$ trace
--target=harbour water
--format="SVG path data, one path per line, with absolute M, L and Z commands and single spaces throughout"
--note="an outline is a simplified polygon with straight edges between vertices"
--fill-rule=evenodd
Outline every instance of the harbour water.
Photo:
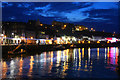
M 80 48 L 70 49 L 55 51 L 44 52 L 40 54 L 37 54 L 32 56 L 28 56 L 24 57 L 25 56 L 11 58 L 8 60 L 2 60 L 0 63 L 1 66 L 2 64 L 2 69 L 1 67 L 0 71 L 2 71 L 2 78 L 10 78 L 14 79 L 14 78 L 18 79 L 22 79 L 43 78 L 107 78 L 105 79 L 110 78 L 116 79 L 120 77 L 119 72 L 118 62 L 119 58 L 118 59 L 120 49 L 117 47 L 109 47 L 105 48 Z

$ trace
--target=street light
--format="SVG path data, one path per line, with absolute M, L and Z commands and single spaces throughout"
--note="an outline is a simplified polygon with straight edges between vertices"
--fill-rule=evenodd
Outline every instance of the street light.
M 90 44 L 90 41 L 87 42 Z
M 43 26 L 43 24 L 40 24 L 40 26 Z
M 14 33 L 11 34 L 14 35 Z
M 4 38 L 8 37 L 6 36 L 5 34 Z
M 90 29 L 93 30 L 93 28 Z
M 33 37 L 30 38 L 33 39 Z
M 100 41 L 97 41 L 97 43 L 100 43 Z

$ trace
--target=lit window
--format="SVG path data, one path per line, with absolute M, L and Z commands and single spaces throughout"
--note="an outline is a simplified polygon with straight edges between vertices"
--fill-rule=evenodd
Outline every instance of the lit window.
M 43 26 L 43 24 L 40 24 L 40 26 Z

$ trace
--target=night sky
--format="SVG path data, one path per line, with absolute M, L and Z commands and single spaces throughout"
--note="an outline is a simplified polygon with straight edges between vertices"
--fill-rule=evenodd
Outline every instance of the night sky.
M 56 21 L 65 22 L 70 23 L 83 25 L 89 28 L 93 27 L 95 30 L 100 31 L 111 32 L 113 33 L 114 31 L 117 32 L 119 31 L 118 22 L 119 22 L 118 17 L 118 3 L 116 2 L 81 2 L 8 2 L 3 2 L 2 5 L 2 20 L 5 21 L 10 21 L 23 22 L 27 22 L 29 20 L 35 20 L 39 19 L 40 21 L 41 22 L 47 24 L 51 24 L 51 22 L 55 20 Z

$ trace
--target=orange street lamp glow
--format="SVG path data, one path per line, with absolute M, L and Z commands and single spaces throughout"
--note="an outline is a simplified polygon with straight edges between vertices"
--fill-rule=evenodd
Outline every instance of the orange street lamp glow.
M 30 38 L 33 39 L 33 37 Z
M 90 41 L 87 42 L 90 44 Z
M 93 30 L 93 28 L 90 29 Z
M 64 25 L 64 29 L 65 29 L 67 25 Z
M 107 43 L 110 43 L 108 40 Z
M 97 43 L 100 43 L 100 41 L 97 41 Z
M 43 26 L 43 24 L 40 24 L 40 26 Z
M 80 41 L 77 42 L 80 43 Z
M 6 34 L 4 37 L 6 38 Z
M 84 41 L 81 42 L 84 43 Z

